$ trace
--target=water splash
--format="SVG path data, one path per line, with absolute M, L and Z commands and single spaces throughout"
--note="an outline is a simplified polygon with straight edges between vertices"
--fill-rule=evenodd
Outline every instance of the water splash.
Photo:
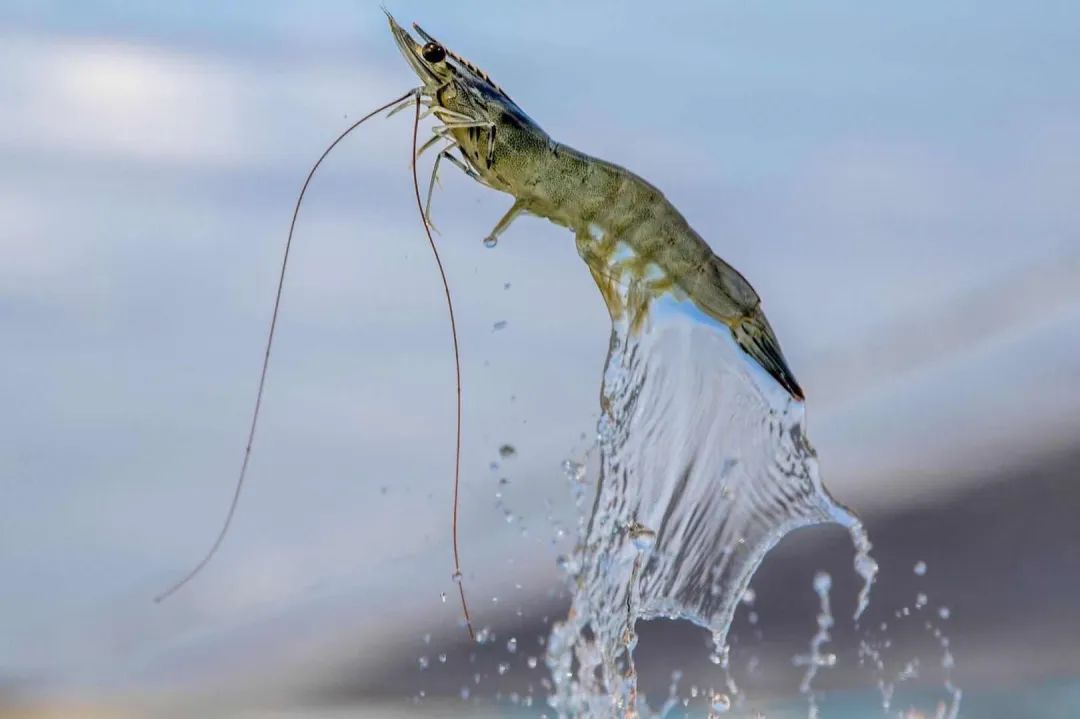
M 806 437 L 804 405 L 794 400 L 735 346 L 729 329 L 701 313 L 693 304 L 668 293 L 645 302 L 646 314 L 627 321 L 624 313 L 615 312 L 601 395 L 602 412 L 598 425 L 600 469 L 591 512 L 583 521 L 578 547 L 564 565 L 572 574 L 572 605 L 566 620 L 553 626 L 546 655 L 555 690 L 549 702 L 561 717 L 651 716 L 638 694 L 633 656 L 638 619 L 686 619 L 712 632 L 720 657 L 727 654 L 726 636 L 735 611 L 764 555 L 793 529 L 831 521 L 848 528 L 857 552 L 855 567 L 864 580 L 855 616 L 856 621 L 866 607 L 877 564 L 869 557 L 870 543 L 858 519 L 830 496 L 820 480 L 815 452 Z M 623 307 L 641 307 L 640 286 L 621 287 Z M 733 681 L 722 694 L 730 701 L 738 700 Z M 705 710 L 715 714 L 724 703 L 708 700 Z
M 819 572 L 815 577 L 813 587 L 819 598 L 820 610 L 817 619 L 818 630 L 811 640 L 809 654 L 796 656 L 793 660 L 796 665 L 808 667 L 799 686 L 800 693 L 807 697 L 809 709 L 808 719 L 818 719 L 820 715 L 816 695 L 812 688 L 812 684 L 820 668 L 836 666 L 836 654 L 821 652 L 822 647 L 831 640 L 831 629 L 834 623 L 830 605 L 831 576 L 824 572 Z
M 880 634 L 867 630 L 859 645 L 858 652 L 860 664 L 868 667 L 873 671 L 881 698 L 882 711 L 886 714 L 892 712 L 896 691 L 902 684 L 918 677 L 923 662 L 919 655 L 892 659 L 888 655 L 896 649 L 886 633 L 907 622 L 920 622 L 924 631 L 933 639 L 940 653 L 942 688 L 947 699 L 939 701 L 932 719 L 957 719 L 964 692 L 954 683 L 953 672 L 955 661 L 951 648 L 951 642 L 940 623 L 934 620 L 934 615 L 943 622 L 951 618 L 951 609 L 941 605 L 935 613 L 929 612 L 929 596 L 920 590 L 915 595 L 914 607 L 904 606 L 894 612 L 895 627 L 883 621 L 878 628 Z M 918 561 L 913 568 L 914 575 L 924 577 L 928 571 L 926 561 Z M 912 708 L 901 716 L 931 716 Z M 888 665 L 902 667 L 897 671 L 890 673 Z

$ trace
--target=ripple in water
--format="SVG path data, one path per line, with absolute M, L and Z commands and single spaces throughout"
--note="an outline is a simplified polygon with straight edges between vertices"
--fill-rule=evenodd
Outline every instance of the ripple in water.
M 546 659 L 555 684 L 550 703 L 561 717 L 651 716 L 651 712 L 637 693 L 634 653 L 637 621 L 659 618 L 685 619 L 711 631 L 720 657 L 727 657 L 727 633 L 736 608 L 765 554 L 793 529 L 831 521 L 848 528 L 856 549 L 855 569 L 864 579 L 855 619 L 863 612 L 877 567 L 869 555 L 870 544 L 858 519 L 823 488 L 814 451 L 806 436 L 804 405 L 794 400 L 735 346 L 729 329 L 701 313 L 689 302 L 668 293 L 651 299 L 643 322 L 614 319 L 601 396 L 602 413 L 598 426 L 600 469 L 591 512 L 582 519 L 577 549 L 565 566 L 572 572 L 572 606 L 566 619 L 552 628 Z M 717 717 L 738 699 L 733 681 L 702 708 Z M 635 288 L 624 287 L 623 307 L 642 306 L 628 301 Z

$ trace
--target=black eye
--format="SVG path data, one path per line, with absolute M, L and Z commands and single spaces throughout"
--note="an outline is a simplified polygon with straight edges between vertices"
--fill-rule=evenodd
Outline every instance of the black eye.
M 444 48 L 437 43 L 429 42 L 423 46 L 421 52 L 422 56 L 427 62 L 434 63 L 440 62 L 445 59 L 446 54 Z

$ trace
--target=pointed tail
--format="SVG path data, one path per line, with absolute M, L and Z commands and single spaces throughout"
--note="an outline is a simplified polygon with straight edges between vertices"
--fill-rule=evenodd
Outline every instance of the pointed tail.
M 731 325 L 735 340 L 742 349 L 757 362 L 783 387 L 796 399 L 804 401 L 804 394 L 783 356 L 779 343 L 774 334 L 763 313 L 758 309 L 750 316 L 743 317 Z

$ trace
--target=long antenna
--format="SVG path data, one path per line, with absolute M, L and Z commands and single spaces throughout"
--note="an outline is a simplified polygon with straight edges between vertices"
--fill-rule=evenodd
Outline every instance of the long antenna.
M 328 154 L 349 134 L 368 119 L 414 95 L 419 99 L 419 92 L 414 89 L 372 111 L 351 125 L 328 146 L 309 171 L 298 196 L 292 216 L 285 245 L 261 371 L 244 454 L 233 496 L 219 534 L 205 555 L 184 577 L 155 597 L 154 601 L 160 603 L 183 587 L 201 571 L 212 559 L 222 544 L 233 520 L 238 504 L 245 479 L 257 426 L 275 331 L 282 297 L 286 270 L 295 227 L 303 198 L 315 173 Z M 459 404 L 460 400 L 460 386 L 459 382 Z
M 420 98 L 417 94 L 415 106 L 415 116 L 412 137 L 411 169 L 416 200 L 427 238 L 437 263 L 446 297 L 450 321 L 454 352 L 457 396 L 456 407 L 456 437 L 452 513 L 452 542 L 454 569 L 453 577 L 458 586 L 462 610 L 467 630 L 471 640 L 476 640 L 468 608 L 464 587 L 464 579 L 461 569 L 458 541 L 458 528 L 462 419 L 462 394 L 461 367 L 456 323 L 448 280 L 421 201 L 416 164 L 418 129 L 420 117 Z

